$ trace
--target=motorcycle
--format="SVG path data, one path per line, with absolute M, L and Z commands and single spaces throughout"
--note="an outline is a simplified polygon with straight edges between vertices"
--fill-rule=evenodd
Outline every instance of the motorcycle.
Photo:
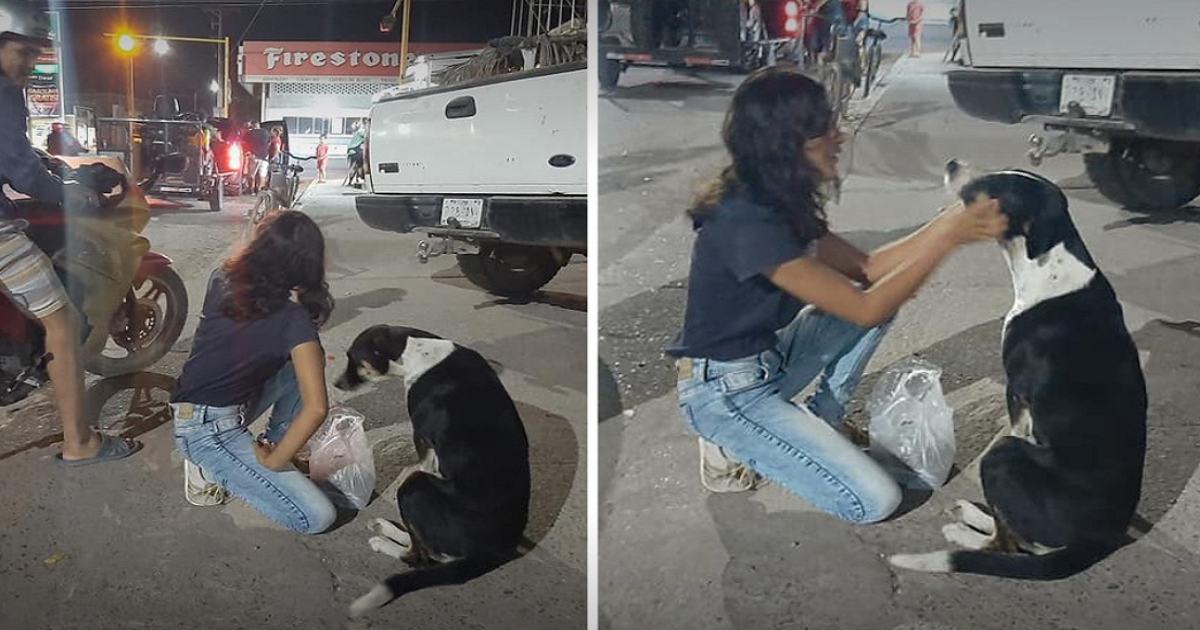
M 98 194 L 99 204 L 66 217 L 62 208 L 25 197 L 10 197 L 16 205 L 15 217 L 28 237 L 50 258 L 76 310 L 83 316 L 81 358 L 84 369 L 104 378 L 144 370 L 162 358 L 179 338 L 188 313 L 187 289 L 167 256 L 151 250 L 149 240 L 140 234 L 149 222 L 150 213 L 147 199 L 117 158 L 106 156 L 52 157 L 42 154 L 43 164 L 67 180 L 74 180 L 90 187 Z M 52 357 L 46 354 L 43 328 L 9 300 L 0 299 L 0 407 L 22 400 L 49 380 L 45 366 Z

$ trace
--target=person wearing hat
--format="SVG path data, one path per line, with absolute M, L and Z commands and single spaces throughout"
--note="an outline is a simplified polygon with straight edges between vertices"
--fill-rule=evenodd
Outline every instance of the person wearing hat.
M 82 409 L 83 379 L 80 355 L 81 322 L 48 258 L 23 232 L 26 224 L 15 217 L 13 201 L 0 194 L 0 292 L 45 328 L 45 350 L 50 357 L 46 370 L 53 385 L 54 400 L 63 428 L 62 452 L 55 456 L 61 466 L 80 466 L 124 458 L 140 448 L 138 442 L 99 434 L 85 418 Z M 0 0 L 0 181 L 6 181 L 15 190 L 47 204 L 61 204 L 67 214 L 97 205 L 96 194 L 81 184 L 61 179 L 46 169 L 26 135 L 28 112 L 24 91 L 40 54 L 51 45 L 46 2 L 29 0 Z

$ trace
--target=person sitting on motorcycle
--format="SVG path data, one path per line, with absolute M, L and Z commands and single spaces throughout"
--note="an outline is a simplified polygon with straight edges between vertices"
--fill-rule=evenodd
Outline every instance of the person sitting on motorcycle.
M 65 128 L 61 122 L 55 122 L 51 124 L 51 131 L 48 135 L 46 142 L 46 149 L 49 154 L 56 156 L 77 156 L 85 151 L 79 143 Z
M 48 257 L 24 233 L 25 224 L 15 218 L 15 204 L 0 194 L 0 289 L 13 304 L 39 322 L 45 331 L 45 349 L 50 358 L 46 368 L 53 385 L 54 399 L 63 428 L 62 452 L 55 457 L 63 466 L 78 466 L 124 458 L 140 448 L 140 443 L 99 434 L 85 419 L 82 408 L 83 380 L 80 352 L 81 323 Z M 66 212 L 97 205 L 96 193 L 75 182 L 65 182 L 49 172 L 35 152 L 26 134 L 28 112 L 24 91 L 40 54 L 51 45 L 46 2 L 25 0 L 0 0 L 0 65 L 0 178 L 15 190 L 46 204 L 61 204 Z

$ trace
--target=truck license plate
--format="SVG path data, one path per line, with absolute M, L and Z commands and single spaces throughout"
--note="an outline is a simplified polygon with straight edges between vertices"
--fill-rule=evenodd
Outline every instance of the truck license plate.
M 456 220 L 459 226 L 465 228 L 478 228 L 481 224 L 483 199 L 444 198 L 442 204 L 441 223 L 446 226 L 452 218 Z
M 1067 112 L 1068 103 L 1077 102 L 1086 114 L 1098 116 L 1107 116 L 1111 114 L 1115 83 L 1115 75 L 1079 74 L 1067 74 L 1063 76 L 1061 87 L 1059 112 Z

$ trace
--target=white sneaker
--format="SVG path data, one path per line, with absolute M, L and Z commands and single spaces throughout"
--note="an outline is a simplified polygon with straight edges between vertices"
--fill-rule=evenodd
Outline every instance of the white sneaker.
M 703 438 L 699 438 L 701 482 L 704 487 L 713 493 L 727 493 L 754 490 L 761 481 L 761 477 L 747 466 L 729 457 L 721 447 L 709 442 Z
M 228 492 L 218 484 L 210 481 L 205 477 L 201 468 L 189 460 L 184 459 L 185 497 L 190 504 L 200 507 L 218 506 L 227 502 L 229 497 Z

